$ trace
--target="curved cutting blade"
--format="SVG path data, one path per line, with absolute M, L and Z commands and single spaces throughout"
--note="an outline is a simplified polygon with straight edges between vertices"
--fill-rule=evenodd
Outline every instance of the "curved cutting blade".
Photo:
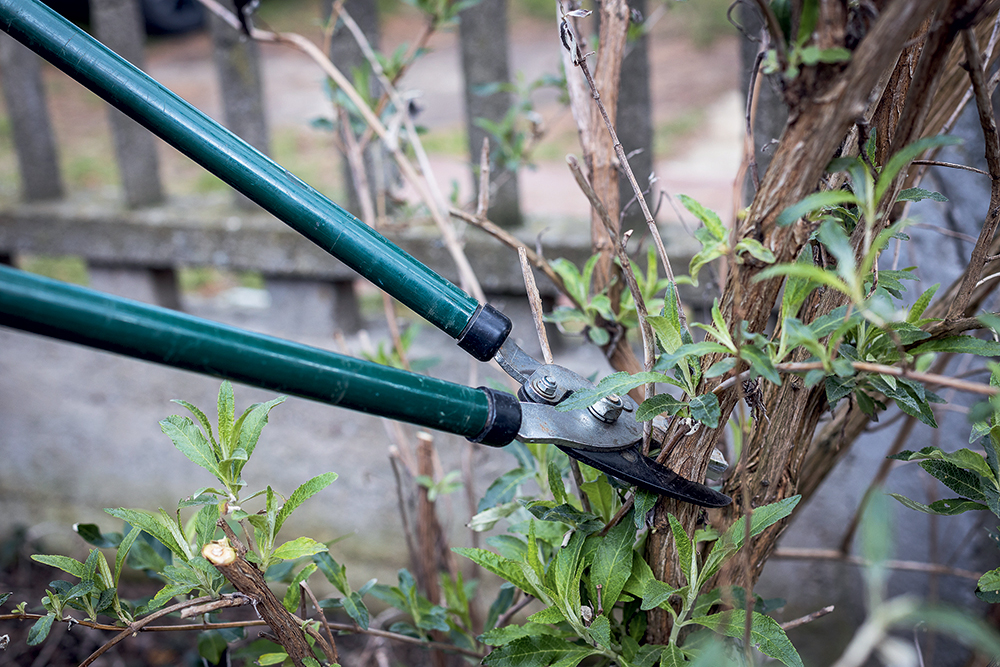
M 685 479 L 673 471 L 652 459 L 642 455 L 640 447 L 638 443 L 629 448 L 616 451 L 590 451 L 560 446 L 559 448 L 572 457 L 588 465 L 619 479 L 626 481 L 648 491 L 705 507 L 722 507 L 732 503 L 731 498 L 702 484 Z

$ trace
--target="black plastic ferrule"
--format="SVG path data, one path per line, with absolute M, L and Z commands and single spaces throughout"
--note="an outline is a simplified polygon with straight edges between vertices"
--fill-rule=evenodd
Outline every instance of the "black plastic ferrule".
M 503 447 L 514 440 L 520 428 L 522 416 L 520 404 L 514 395 L 486 387 L 478 387 L 485 392 L 489 400 L 489 411 L 486 424 L 481 432 L 477 436 L 468 438 L 470 441 L 494 447 Z
M 488 361 L 493 358 L 511 331 L 512 323 L 504 314 L 489 304 L 479 306 L 458 338 L 459 346 L 480 361 Z

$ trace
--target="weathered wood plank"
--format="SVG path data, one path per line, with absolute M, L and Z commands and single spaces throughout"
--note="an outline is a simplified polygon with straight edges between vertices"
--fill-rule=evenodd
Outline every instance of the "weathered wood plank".
M 223 115 L 226 127 L 266 155 L 269 150 L 269 136 L 264 103 L 259 51 L 257 43 L 245 37 L 242 33 L 212 13 L 209 20 L 213 46 L 213 56 L 218 77 L 223 105 Z M 234 191 L 234 204 L 244 210 L 253 210 L 257 205 L 242 194 Z
M 493 151 L 497 148 L 497 141 L 475 123 L 480 117 L 498 124 L 502 121 L 513 103 L 510 92 L 499 91 L 489 95 L 478 94 L 479 86 L 498 83 L 507 84 L 511 81 L 508 62 L 507 13 L 507 0 L 484 0 L 460 13 L 460 40 L 466 111 L 466 125 L 475 187 L 478 193 L 479 181 L 477 173 L 483 139 L 489 137 Z M 502 227 L 516 227 L 524 222 L 520 209 L 517 173 L 499 169 L 494 164 L 491 174 L 491 194 L 488 218 Z
M 45 93 L 41 76 L 41 58 L 6 34 L 0 34 L 0 69 L 3 73 L 2 86 L 19 166 L 22 197 L 27 201 L 57 199 L 63 196 L 63 185 L 59 168 L 57 150 L 47 107 Z
M 111 125 L 121 180 L 127 205 L 133 208 L 151 205 L 164 200 L 154 137 L 146 130 L 116 109 L 109 107 L 109 121 Z M 138 68 L 143 69 L 144 32 L 140 9 L 136 0 L 91 0 L 91 19 L 98 39 Z

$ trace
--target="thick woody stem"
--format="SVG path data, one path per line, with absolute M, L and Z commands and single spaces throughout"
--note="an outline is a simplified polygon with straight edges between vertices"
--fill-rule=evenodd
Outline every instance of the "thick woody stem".
M 287 611 L 268 586 L 261 571 L 239 554 L 229 543 L 227 538 L 208 543 L 202 550 L 202 554 L 238 591 L 251 599 L 258 616 L 268 624 L 296 667 L 305 667 L 305 658 L 312 656 L 312 652 L 298 621 L 292 614 Z

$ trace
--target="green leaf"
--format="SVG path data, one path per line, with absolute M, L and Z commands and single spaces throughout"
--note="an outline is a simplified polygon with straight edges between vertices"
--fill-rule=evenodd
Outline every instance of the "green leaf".
M 670 598 L 678 593 L 679 589 L 676 589 L 664 582 L 651 578 L 646 583 L 645 589 L 642 595 L 641 610 L 647 610 L 662 607 L 669 602 Z
M 645 527 L 647 514 L 655 505 L 658 499 L 657 495 L 651 492 L 636 488 L 634 492 L 634 519 L 636 530 L 640 530 Z
M 900 170 L 922 153 L 930 149 L 948 145 L 954 145 L 962 143 L 960 138 L 942 135 L 931 137 L 925 137 L 903 148 L 890 158 L 881 171 L 876 186 L 874 199 L 876 204 L 880 201 L 895 179 Z
M 214 476 L 225 483 L 227 480 L 220 469 L 213 449 L 199 428 L 188 418 L 174 415 L 159 422 L 162 432 L 170 438 L 177 449 L 181 451 L 189 460 L 210 472 Z
M 83 539 L 90 544 L 102 548 L 113 548 L 118 546 L 121 541 L 121 533 L 102 534 L 100 530 L 99 526 L 95 524 L 86 524 L 78 523 L 73 526 L 74 531 Z
M 775 262 L 776 259 L 772 251 L 755 239 L 749 238 L 745 238 L 736 244 L 735 251 L 737 255 L 746 252 L 759 261 L 770 264 Z
M 978 581 L 977 588 L 979 591 L 996 593 L 1000 592 L 1000 567 L 983 574 Z
M 635 530 L 632 517 L 628 516 L 609 531 L 598 547 L 591 568 L 591 586 L 602 585 L 602 599 L 605 612 L 610 613 L 632 571 L 632 549 L 635 538 Z
M 598 652 L 593 648 L 572 643 L 560 638 L 548 636 L 530 636 L 517 639 L 494 650 L 483 660 L 483 664 L 492 667 L 575 667 L 584 659 Z
M 668 518 L 673 538 L 679 565 L 688 585 L 693 586 L 697 583 L 692 580 L 695 565 L 694 560 L 694 552 L 692 543 L 679 520 L 670 513 Z
M 556 410 L 563 411 L 586 408 L 594 404 L 601 399 L 611 394 L 624 394 L 636 387 L 649 383 L 671 381 L 668 377 L 661 373 L 651 372 L 641 372 L 634 375 L 621 371 L 603 378 L 593 389 L 577 391 L 561 403 L 556 406 Z
M 807 279 L 796 277 L 789 277 L 784 288 L 780 313 L 783 322 L 788 318 L 797 316 L 802 304 L 810 293 L 816 286 L 813 282 Z M 807 245 L 799 255 L 795 263 L 804 266 L 813 266 L 812 254 Z
M 721 411 L 718 397 L 712 392 L 697 396 L 690 401 L 689 405 L 691 413 L 691 417 L 711 428 L 717 428 L 721 417 Z
M 939 202 L 947 202 L 949 199 L 940 193 L 916 187 L 911 187 L 901 191 L 896 201 L 918 202 L 927 199 Z
M 158 591 L 151 600 L 141 607 L 136 610 L 136 617 L 149 613 L 160 608 L 169 602 L 175 597 L 181 595 L 185 595 L 197 587 L 193 584 L 168 584 Z
M 213 665 L 218 664 L 227 646 L 226 640 L 220 631 L 216 630 L 209 630 L 198 634 L 197 645 L 198 655 L 205 659 L 206 663 Z
M 630 575 L 623 590 L 637 598 L 641 599 L 643 597 L 649 581 L 653 580 L 654 577 L 651 569 L 644 559 L 637 551 L 633 550 L 633 561 Z
M 752 370 L 773 384 L 781 386 L 781 378 L 774 366 L 768 354 L 754 346 L 750 345 L 746 345 L 741 348 L 740 355 L 745 361 L 749 362 Z
M 257 660 L 257 664 L 262 666 L 279 665 L 283 663 L 289 657 L 287 653 L 283 651 L 279 652 L 262 654 Z
M 726 227 L 716 213 L 706 208 L 692 198 L 681 193 L 678 197 L 682 204 L 705 225 L 705 227 L 715 239 L 721 242 L 725 241 L 728 235 Z
M 480 512 L 473 516 L 468 525 L 469 529 L 478 532 L 482 532 L 490 530 L 495 526 L 498 521 L 509 516 L 520 508 L 519 504 L 515 502 L 511 502 L 487 509 Z
M 945 452 L 938 447 L 928 446 L 917 452 L 906 450 L 886 458 L 904 461 L 927 460 L 941 460 L 950 462 L 963 469 L 974 473 L 996 485 L 996 477 L 983 456 L 966 448 L 962 448 L 953 452 Z
M 338 475 L 332 472 L 328 472 L 314 477 L 301 485 L 292 493 L 277 515 L 274 531 L 276 535 L 284 522 L 290 514 L 306 500 L 331 484 L 337 479 Z
M 251 456 L 256 446 L 263 428 L 267 424 L 269 411 L 287 399 L 283 395 L 266 402 L 253 405 L 241 419 L 239 434 L 234 434 L 238 447 L 244 450 L 248 458 Z
M 580 603 L 579 581 L 582 568 L 581 555 L 582 547 L 586 537 L 581 532 L 574 532 L 566 546 L 556 552 L 552 561 L 551 569 L 557 596 L 565 602 L 565 606 L 574 610 L 578 608 Z
M 660 667 L 682 667 L 689 664 L 680 648 L 675 645 L 671 644 L 664 647 L 660 656 Z
M 603 648 L 611 650 L 611 633 L 610 622 L 607 616 L 601 615 L 596 618 L 588 629 L 591 639 Z
M 313 555 L 313 561 L 331 584 L 332 584 L 345 596 L 350 594 L 351 588 L 346 576 L 346 567 L 340 564 L 330 555 L 328 551 L 324 551 Z
M 771 266 L 759 272 L 753 279 L 756 282 L 780 276 L 792 277 L 828 286 L 850 297 L 851 291 L 848 285 L 832 271 L 813 265 L 797 264 L 782 264 Z
M 485 569 L 508 581 L 527 593 L 534 595 L 534 586 L 530 584 L 518 563 L 489 551 L 476 548 L 451 548 L 454 552 L 466 557 Z
M 745 525 L 746 517 L 743 516 L 733 523 L 713 546 L 702 568 L 702 577 L 707 579 L 716 573 L 725 559 L 734 554 L 742 547 L 745 537 Z M 755 537 L 761 533 L 767 528 L 790 515 L 800 500 L 800 494 L 776 502 L 756 508 L 752 513 L 750 536 Z
M 961 335 L 926 341 L 909 350 L 910 354 L 917 355 L 930 352 L 966 353 L 982 356 L 1000 356 L 1000 343 L 992 340 L 987 340 Z
M 924 292 L 920 296 L 911 308 L 907 316 L 907 321 L 911 323 L 917 322 L 930 303 L 940 286 L 939 283 L 932 286 Z
M 760 652 L 771 658 L 778 660 L 789 667 L 803 667 L 803 663 L 797 652 L 778 623 L 773 619 L 763 614 L 752 612 L 751 642 Z M 691 619 L 692 621 L 729 637 L 742 637 L 744 633 L 745 610 L 733 610 Z
M 672 353 L 678 349 L 683 343 L 679 320 L 675 321 L 668 317 L 655 315 L 649 315 L 647 319 L 663 351 L 668 353 Z
M 353 592 L 341 599 L 343 608 L 350 618 L 356 622 L 363 630 L 367 630 L 370 622 L 370 616 L 367 608 L 363 601 L 360 592 Z
M 935 501 L 929 505 L 925 505 L 901 495 L 893 493 L 888 494 L 905 506 L 909 508 L 923 513 L 947 516 L 960 514 L 967 511 L 978 510 L 986 510 L 990 509 L 986 505 L 962 498 L 946 499 Z
M 525 468 L 515 468 L 498 477 L 490 486 L 479 503 L 476 511 L 483 512 L 498 505 L 503 506 L 512 501 L 521 485 L 535 478 L 535 471 Z
M 636 412 L 636 421 L 647 421 L 654 418 L 661 413 L 666 412 L 672 416 L 676 414 L 688 406 L 688 403 L 675 398 L 668 394 L 663 393 L 655 395 L 641 403 Z
M 219 438 L 223 453 L 223 458 L 228 458 L 233 446 L 233 431 L 235 416 L 235 400 L 232 386 L 227 379 L 220 386 L 217 402 L 217 407 Z
M 54 555 L 32 554 L 31 559 L 37 562 L 54 567 L 78 578 L 83 579 L 87 576 L 86 569 L 83 563 L 75 559 L 69 557 L 58 555 Z
M 327 551 L 327 546 L 308 537 L 300 537 L 285 543 L 276 548 L 272 554 L 273 558 L 285 560 L 292 560 L 303 557 L 310 556 Z
M 728 245 L 722 242 L 717 242 L 706 246 L 692 257 L 688 269 L 691 284 L 697 288 L 699 284 L 697 278 L 701 267 L 720 257 L 725 256 L 729 250 Z
M 719 377 L 724 375 L 733 369 L 737 363 L 737 358 L 729 357 L 716 362 L 705 372 L 704 377 L 709 378 Z
M 837 273 L 850 285 L 856 278 L 855 272 L 856 268 L 854 249 L 847 234 L 841 225 L 833 221 L 827 220 L 820 227 L 817 232 L 817 237 L 837 260 Z
M 317 569 L 316 563 L 309 563 L 298 573 L 295 576 L 289 584 L 283 600 L 283 605 L 289 613 L 294 613 L 301 599 L 301 590 L 300 583 L 307 580 Z
M 979 479 L 975 474 L 962 469 L 949 461 L 933 460 L 925 460 L 920 463 L 921 467 L 948 487 L 963 497 L 974 501 L 985 502 L 986 497 L 980 487 Z
M 47 637 L 50 631 L 55 618 L 54 614 L 50 612 L 36 621 L 32 626 L 29 631 L 26 644 L 30 646 L 34 646 L 43 642 Z
M 825 49 L 820 49 L 815 46 L 808 46 L 797 50 L 803 64 L 809 66 L 815 65 L 819 63 L 831 63 L 844 62 L 850 60 L 851 55 L 851 51 L 842 47 L 832 47 Z
M 555 505 L 550 501 L 522 501 L 521 504 L 535 517 L 541 521 L 564 523 L 587 535 L 603 528 L 603 524 L 595 514 L 582 511 L 567 503 Z
M 502 646 L 522 638 L 547 635 L 557 636 L 560 632 L 539 622 L 529 622 L 522 626 L 509 625 L 489 630 L 478 638 L 481 642 L 490 646 Z M 555 623 L 564 620 L 560 612 L 557 621 L 551 621 Z
M 547 467 L 547 481 L 551 492 L 555 501 L 560 504 L 564 504 L 568 502 L 567 492 L 563 481 L 561 469 L 557 462 L 553 459 L 548 462 Z
M 122 569 L 128 554 L 133 544 L 142 531 L 139 527 L 133 526 L 129 532 L 122 541 L 117 550 L 115 563 L 114 582 L 114 586 L 117 587 Z
M 857 197 L 852 193 L 845 190 L 832 190 L 814 193 L 806 197 L 799 202 L 785 209 L 776 220 L 776 224 L 780 226 L 786 226 L 811 213 L 823 208 L 845 204 L 858 204 Z
M 566 620 L 564 615 L 558 607 L 548 607 L 529 616 L 527 620 L 532 623 L 539 624 L 554 624 L 562 622 Z

